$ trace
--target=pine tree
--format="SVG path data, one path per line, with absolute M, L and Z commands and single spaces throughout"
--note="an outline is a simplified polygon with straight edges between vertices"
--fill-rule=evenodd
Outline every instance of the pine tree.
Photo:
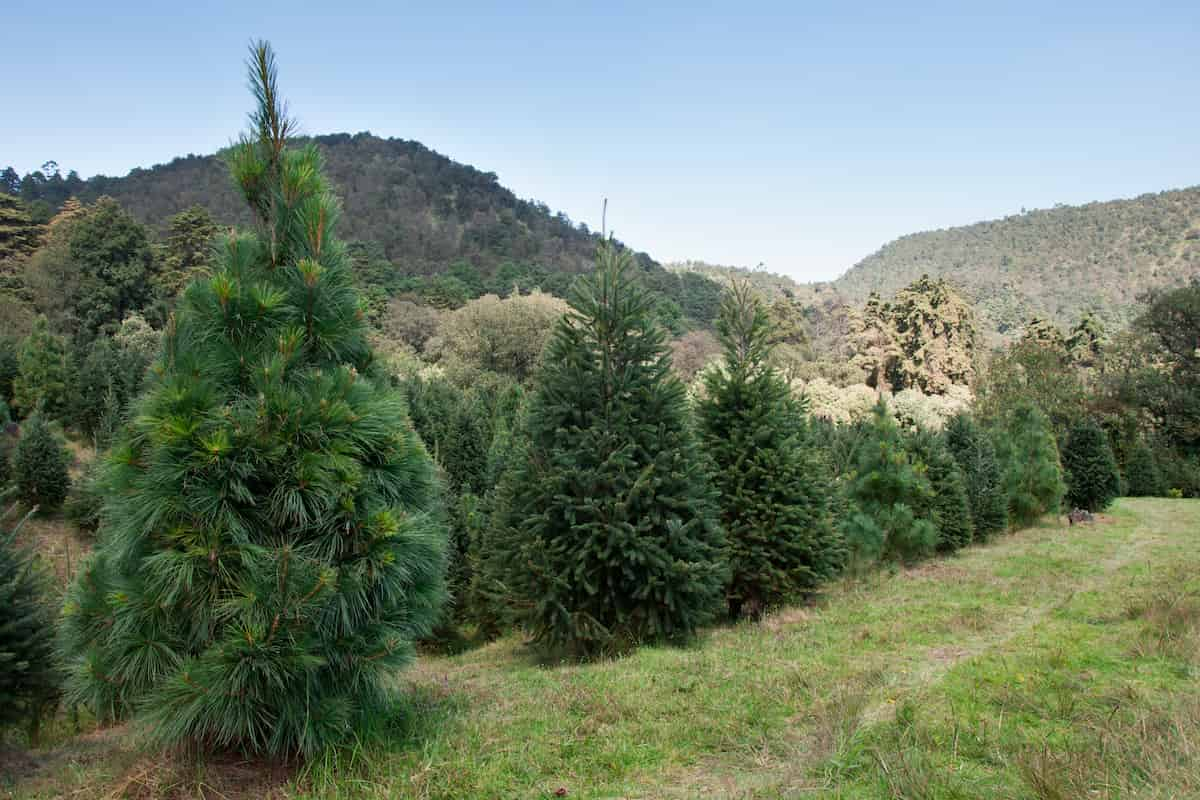
M 884 402 L 881 398 L 874 408 L 870 440 L 861 445 L 855 473 L 846 491 L 853 508 L 842 529 L 857 562 L 865 564 L 878 559 L 912 561 L 931 555 L 938 545 L 938 531 L 931 512 L 934 495 L 923 464 L 914 463 Z
M 952 552 L 970 544 L 974 535 L 973 524 L 964 475 L 950 451 L 942 434 L 926 430 L 921 430 L 907 438 L 906 446 L 914 462 L 923 466 L 932 494 L 927 506 L 919 509 L 919 515 L 931 519 L 938 531 L 938 549 L 943 552 Z
M 13 258 L 29 255 L 36 249 L 41 239 L 42 229 L 32 218 L 21 200 L 0 191 L 0 262 Z
M 1154 452 L 1144 439 L 1139 439 L 1130 452 L 1126 465 L 1125 473 L 1128 495 L 1136 497 L 1164 496 L 1166 488 L 1164 478 Z
M 24 722 L 29 724 L 31 744 L 36 745 L 40 722 L 57 700 L 59 678 L 54 659 L 54 617 L 48 594 L 48 582 L 29 548 L 17 546 L 16 539 L 23 521 L 9 531 L 0 531 L 0 725 Z
M 1069 507 L 1098 512 L 1108 506 L 1120 493 L 1120 477 L 1116 462 L 1107 434 L 1091 418 L 1084 418 L 1072 427 L 1062 451 L 1062 460 L 1067 488 L 1066 499 Z
M 528 415 L 528 440 L 521 462 L 509 471 L 501 495 L 500 531 L 493 537 L 492 592 L 506 595 L 537 643 L 581 656 L 649 640 L 686 637 L 718 612 L 728 571 L 721 558 L 723 535 L 717 522 L 707 467 L 690 428 L 684 388 L 672 372 L 664 333 L 651 322 L 653 299 L 635 283 L 630 255 L 605 244 L 600 248 L 596 275 L 577 284 L 570 311 L 555 328 Z
M 802 411 L 783 379 L 770 365 L 772 328 L 766 311 L 747 282 L 734 281 L 725 294 L 717 327 L 724 352 L 724 369 L 710 371 L 706 378 L 706 396 L 698 410 L 703 445 L 714 465 L 721 521 L 726 532 L 731 578 L 726 595 L 732 616 L 757 616 L 763 611 L 809 591 L 840 569 L 845 551 L 833 527 L 827 470 L 809 443 Z
M 973 535 L 976 540 L 984 541 L 993 535 L 1005 531 L 1008 523 L 1008 501 L 1003 482 L 1003 474 L 992 442 L 971 417 L 965 414 L 959 414 L 950 420 L 946 428 L 947 444 L 963 472 L 966 490 L 972 517 Z
M 58 336 L 50 332 L 47 319 L 42 316 L 37 319 L 33 330 L 22 343 L 18 360 L 18 372 L 13 383 L 14 403 L 26 416 L 39 409 L 52 416 L 60 415 L 66 409 L 69 379 L 65 342 Z
M 1021 403 L 1009 411 L 996 435 L 996 451 L 1004 471 L 1004 487 L 1007 494 L 1010 520 L 1016 527 L 1028 527 L 1044 514 L 1059 511 L 1065 490 L 1061 465 L 1054 435 L 1048 418 L 1032 403 Z
M 70 488 L 69 459 L 63 444 L 51 429 L 42 413 L 35 413 L 22 426 L 21 435 L 14 452 L 12 470 L 18 498 L 28 508 L 38 507 L 42 513 L 51 513 L 61 507 Z
M 231 150 L 230 170 L 258 220 L 257 232 L 227 237 L 213 277 L 196 281 L 184 292 L 143 395 L 107 461 L 103 482 L 107 498 L 99 547 L 68 593 L 63 620 L 69 699 L 88 704 L 100 719 L 136 716 L 154 743 L 272 754 L 312 754 L 344 740 L 383 712 L 394 671 L 413 657 L 412 642 L 430 631 L 443 601 L 445 532 L 438 521 L 433 465 L 406 417 L 402 398 L 376 376 L 343 245 L 331 235 L 338 210 L 315 147 L 286 148 L 291 125 L 277 94 L 274 54 L 266 43 L 254 46 L 249 67 L 258 105 L 252 133 Z

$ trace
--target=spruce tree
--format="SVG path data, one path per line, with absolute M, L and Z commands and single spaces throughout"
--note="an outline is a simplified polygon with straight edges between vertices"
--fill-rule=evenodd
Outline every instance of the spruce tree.
M 51 428 L 42 413 L 37 412 L 22 425 L 20 438 L 14 450 L 12 471 L 18 499 L 28 508 L 38 507 L 42 514 L 52 513 L 61 507 L 70 489 L 69 457 L 61 441 Z
M 943 435 L 922 429 L 910 437 L 907 446 L 915 462 L 923 464 L 932 492 L 927 512 L 922 508 L 922 515 L 931 518 L 938 530 L 938 549 L 944 552 L 952 552 L 970 544 L 974 536 L 974 530 L 965 478 L 961 469 L 948 448 Z
M 107 499 L 98 549 L 68 593 L 63 622 L 69 699 L 88 704 L 100 719 L 136 717 L 153 743 L 279 755 L 311 755 L 352 735 L 384 709 L 395 670 L 413 657 L 413 641 L 429 632 L 442 604 L 445 537 L 435 506 L 436 486 L 432 463 L 406 417 L 402 398 L 377 376 L 343 246 L 332 234 L 339 210 L 314 147 L 286 148 L 291 125 L 278 98 L 274 54 L 265 42 L 254 47 L 249 65 L 256 100 L 252 132 L 230 151 L 229 168 L 258 222 L 254 233 L 227 236 L 211 277 L 198 279 L 184 291 L 143 394 L 109 457 L 103 481 Z
M 56 702 L 59 678 L 54 659 L 54 616 L 48 594 L 48 581 L 29 548 L 18 546 L 16 539 L 22 523 L 18 523 L 12 530 L 0 531 L 0 725 L 25 723 L 29 725 L 31 743 L 36 745 L 40 723 L 46 712 Z
M 527 417 L 527 442 L 520 462 L 510 469 L 500 493 L 499 531 L 492 537 L 491 592 L 507 598 L 538 644 L 580 656 L 622 648 L 647 640 L 684 638 L 719 611 L 728 570 L 722 559 L 723 540 L 705 463 L 691 429 L 683 384 L 673 375 L 664 334 L 651 320 L 654 301 L 636 282 L 631 257 L 608 243 L 599 249 L 596 275 L 577 283 L 569 312 L 555 328 Z
M 1136 497 L 1142 496 L 1146 497 L 1161 496 L 1165 494 L 1165 481 L 1154 452 L 1144 439 L 1139 439 L 1130 451 L 1126 464 L 1125 475 L 1128 495 Z
M 724 350 L 724 368 L 706 374 L 706 396 L 698 410 L 703 445 L 715 468 L 714 481 L 719 493 L 720 518 L 726 533 L 731 579 L 726 593 L 731 614 L 758 616 L 763 610 L 802 595 L 836 572 L 843 562 L 844 548 L 833 528 L 828 471 L 809 442 L 803 413 L 785 381 L 770 364 L 772 330 L 766 310 L 747 282 L 734 282 L 727 290 L 716 327 Z
M 1116 462 L 1107 434 L 1093 419 L 1085 418 L 1072 426 L 1062 452 L 1062 460 L 1067 488 L 1066 498 L 1068 506 L 1089 511 L 1098 511 L 1107 507 L 1120 493 L 1120 477 Z
M 13 383 L 13 397 L 15 405 L 27 416 L 39 408 L 49 415 L 57 417 L 67 406 L 70 377 L 67 361 L 65 341 L 50 331 L 48 321 L 43 315 L 36 320 L 33 330 L 23 342 L 20 349 L 17 374 Z
M 966 490 L 972 516 L 973 538 L 983 542 L 993 535 L 1005 531 L 1008 523 L 1008 501 L 1003 482 L 1003 474 L 992 442 L 975 421 L 967 414 L 959 414 L 950 420 L 946 428 L 947 444 L 963 472 Z
M 843 530 L 856 562 L 867 563 L 878 559 L 912 561 L 931 555 L 938 545 L 939 535 L 932 514 L 933 489 L 925 473 L 924 465 L 914 462 L 884 402 L 881 398 L 874 408 L 869 439 L 860 446 L 855 472 L 846 490 L 852 509 L 843 524 Z
M 1034 523 L 1042 514 L 1059 512 L 1065 489 L 1058 450 L 1049 419 L 1033 403 L 1025 402 L 1010 410 L 995 433 L 996 452 L 1004 470 L 1004 487 L 1008 498 L 1009 518 L 1015 526 L 1026 527 Z

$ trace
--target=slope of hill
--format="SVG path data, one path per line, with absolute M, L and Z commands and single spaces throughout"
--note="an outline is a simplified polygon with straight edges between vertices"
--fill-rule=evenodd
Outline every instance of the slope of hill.
M 311 138 L 325 157 L 326 171 L 343 202 L 344 213 L 341 224 L 346 239 L 379 243 L 386 257 L 408 274 L 430 274 L 461 258 L 486 271 L 506 261 L 541 264 L 556 271 L 578 272 L 590 266 L 596 239 L 584 226 L 574 226 L 564 214 L 554 215 L 546 205 L 521 199 L 498 183 L 497 175 L 455 162 L 415 141 L 379 138 L 368 133 L 323 135 Z M 99 176 L 87 180 L 79 196 L 86 202 L 106 194 L 114 197 L 144 223 L 159 228 L 168 217 L 194 204 L 205 206 L 220 224 L 245 224 L 250 222 L 244 203 L 236 196 L 222 161 L 216 156 L 188 156 L 146 169 L 135 169 L 122 178 Z
M 967 226 L 913 234 L 896 239 L 854 266 L 833 284 L 857 306 L 874 290 L 886 297 L 925 274 L 945 278 L 966 292 L 976 303 L 984 335 L 1016 333 L 1031 316 L 1046 317 L 1065 327 L 1074 324 L 1085 311 L 1095 311 L 1110 330 L 1126 325 L 1134 315 L 1137 296 L 1148 289 L 1181 283 L 1200 274 L 1200 186 L 1126 199 L 1039 210 Z

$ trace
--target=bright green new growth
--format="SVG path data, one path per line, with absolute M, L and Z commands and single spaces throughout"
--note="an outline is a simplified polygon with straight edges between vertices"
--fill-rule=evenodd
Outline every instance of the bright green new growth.
M 1104 510 L 1120 493 L 1120 476 L 1114 455 L 1106 433 L 1091 418 L 1086 418 L 1073 425 L 1061 454 L 1067 488 L 1066 499 L 1069 507 L 1095 511 Z
M 721 520 L 727 535 L 731 580 L 726 592 L 731 614 L 757 616 L 766 609 L 802 595 L 836 572 L 844 563 L 845 547 L 833 528 L 828 470 L 807 440 L 806 422 L 799 404 L 792 399 L 788 385 L 770 364 L 772 329 L 762 303 L 747 283 L 734 281 L 725 294 L 717 327 L 724 350 L 724 369 L 711 371 L 706 377 L 706 397 L 698 409 L 703 446 L 714 464 Z
M 30 740 L 36 745 L 39 724 L 45 712 L 56 701 L 58 690 L 58 674 L 55 668 L 53 646 L 54 616 L 47 592 L 48 582 L 36 564 L 31 549 L 16 546 L 15 538 L 22 526 L 19 522 L 11 531 L 0 530 L 0 725 L 24 722 L 30 724 Z
M 259 221 L 257 233 L 232 235 L 223 244 L 212 278 L 195 282 L 184 292 L 145 391 L 108 460 L 104 484 L 107 500 L 98 550 L 67 594 L 62 635 L 70 701 L 87 703 L 101 720 L 136 716 L 152 743 L 280 755 L 311 754 L 344 740 L 386 709 L 390 677 L 413 656 L 412 640 L 428 632 L 442 604 L 445 536 L 433 507 L 435 482 L 431 461 L 407 420 L 401 397 L 367 375 L 372 357 L 342 244 L 331 236 L 339 207 L 324 179 L 317 149 L 286 150 L 289 124 L 277 95 L 274 58 L 268 44 L 258 44 L 250 58 L 251 84 L 258 100 L 253 135 L 235 147 L 229 167 Z
M 1022 403 L 1011 410 L 1004 419 L 1001 427 L 996 433 L 996 451 L 1004 471 L 1004 485 L 1008 500 L 1010 521 L 1018 527 L 1029 527 L 1044 513 L 1059 512 L 1065 489 L 1057 447 L 1050 423 L 1046 416 L 1031 403 Z
M 727 571 L 721 556 L 723 542 L 704 462 L 690 427 L 683 385 L 672 374 L 663 332 L 650 320 L 654 300 L 636 284 L 630 257 L 607 244 L 600 247 L 596 275 L 578 282 L 570 313 L 559 323 L 551 340 L 527 417 L 528 443 L 499 490 L 498 529 L 488 544 L 488 594 L 505 597 L 540 644 L 582 655 L 621 648 L 648 640 L 687 637 L 720 608 Z
M 878 559 L 912 561 L 932 555 L 938 543 L 938 531 L 930 513 L 934 494 L 923 464 L 914 461 L 905 446 L 900 432 L 881 399 L 875 406 L 869 440 L 861 446 L 855 473 L 847 489 L 852 509 L 842 528 L 856 561 L 869 563 Z
M 68 468 L 68 455 L 61 441 L 51 428 L 41 412 L 35 412 L 22 427 L 21 436 L 14 450 L 12 472 L 18 499 L 28 508 L 37 508 L 43 513 L 50 513 L 61 507 L 70 489 L 70 478 Z
M 1003 475 L 992 442 L 972 418 L 964 414 L 959 414 L 949 421 L 945 431 L 947 444 L 963 472 L 966 490 L 972 517 L 973 537 L 979 541 L 985 541 L 993 535 L 1005 531 L 1008 523 L 1008 501 L 1003 482 Z

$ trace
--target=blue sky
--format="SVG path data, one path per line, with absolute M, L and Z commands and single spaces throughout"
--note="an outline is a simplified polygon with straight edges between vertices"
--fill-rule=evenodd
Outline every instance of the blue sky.
M 609 198 L 609 224 L 624 241 L 663 260 L 690 258 L 766 268 L 802 279 L 830 279 L 895 236 L 1064 203 L 1116 198 L 1200 183 L 1200 3 L 801 3 L 321 3 L 36 3 L 8 0 L 2 13 L 5 45 L 0 51 L 5 120 L 0 127 L 0 163 L 25 172 L 52 158 L 84 175 L 122 173 L 188 153 L 211 153 L 241 130 L 249 103 L 241 62 L 250 38 L 268 37 L 279 53 L 282 87 L 305 133 L 361 132 L 419 140 L 439 152 L 498 174 L 502 184 L 598 228 L 602 199 Z

